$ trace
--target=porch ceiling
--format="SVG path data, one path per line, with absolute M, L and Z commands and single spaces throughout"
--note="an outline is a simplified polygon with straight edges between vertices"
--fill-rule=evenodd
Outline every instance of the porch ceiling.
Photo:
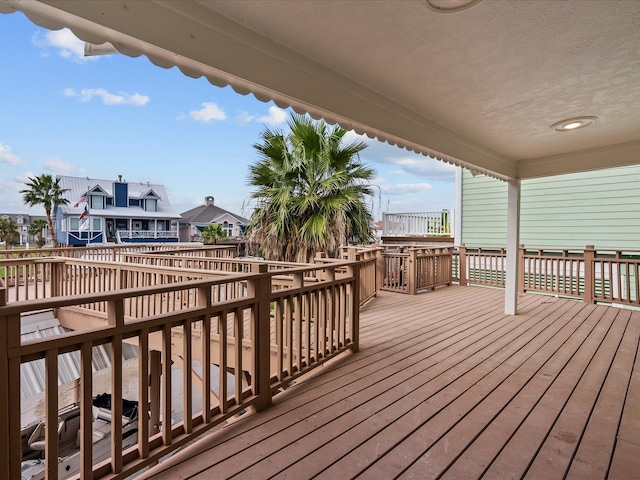
M 214 85 L 232 85 L 235 90 L 293 108 L 398 145 L 501 178 L 526 178 L 640 163 L 640 3 L 635 0 L 538 0 L 533 2 L 483 0 L 455 13 L 442 13 L 431 8 L 425 0 L 334 1 L 245 0 L 241 2 L 220 0 L 93 1 L 55 0 L 0 0 L 0 12 L 23 11 L 36 23 L 48 28 L 70 27 L 81 39 L 93 43 L 112 42 L 121 53 L 134 56 L 143 54 L 162 67 L 179 66 L 187 76 L 207 76 Z M 560 120 L 585 115 L 598 117 L 594 125 L 562 133 L 549 127 Z

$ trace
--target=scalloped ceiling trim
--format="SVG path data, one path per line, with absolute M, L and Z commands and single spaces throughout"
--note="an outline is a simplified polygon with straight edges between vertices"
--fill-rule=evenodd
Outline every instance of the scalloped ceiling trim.
M 354 125 L 349 121 L 329 113 L 325 113 L 319 108 L 310 106 L 272 91 L 220 72 L 218 75 L 208 74 L 203 74 L 197 63 L 192 66 L 184 64 L 190 61 L 182 56 L 174 53 L 171 60 L 145 51 L 133 38 L 131 46 L 123 41 L 115 41 L 106 33 L 89 32 L 81 27 L 75 25 L 69 26 L 71 22 L 41 16 L 33 12 L 21 10 L 35 25 L 51 30 L 59 30 L 63 28 L 68 28 L 80 39 L 86 42 L 98 44 L 106 42 L 110 42 L 121 54 L 134 58 L 144 55 L 155 65 L 162 68 L 169 68 L 176 67 L 185 75 L 192 78 L 200 78 L 204 76 L 212 85 L 219 87 L 231 86 L 235 92 L 244 95 L 251 93 L 257 100 L 264 102 L 273 101 L 279 108 L 292 108 L 296 113 L 307 114 L 317 120 L 323 118 L 330 124 L 338 124 L 342 128 L 355 131 L 360 134 L 365 134 L 370 138 L 376 138 L 380 141 L 454 165 L 465 168 L 476 174 L 481 174 L 508 182 L 510 178 L 485 169 L 479 168 L 457 158 L 436 151 L 429 148 L 408 142 L 394 136 L 385 134 L 365 125 Z M 0 4 L 0 13 L 14 13 L 19 10 L 11 5 L 4 9 Z

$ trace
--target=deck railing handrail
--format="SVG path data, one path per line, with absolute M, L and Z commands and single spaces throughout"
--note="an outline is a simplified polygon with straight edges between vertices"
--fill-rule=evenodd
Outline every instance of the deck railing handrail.
M 182 244 L 178 247 L 173 243 L 139 243 L 133 244 L 106 244 L 85 246 L 69 247 L 64 246 L 60 247 L 5 249 L 0 250 L 0 260 L 5 259 L 19 258 L 42 257 L 63 256 L 61 257 L 103 259 L 111 261 L 117 261 L 119 252 L 154 252 L 169 251 L 179 249 L 191 249 L 200 250 L 204 246 L 197 244 Z
M 268 407 L 273 395 L 299 376 L 347 349 L 358 350 L 359 266 L 357 262 L 343 261 L 329 265 L 305 266 L 285 271 L 267 272 L 265 264 L 260 272 L 117 290 L 109 292 L 61 296 L 7 303 L 4 295 L 0 295 L 0 378 L 7 384 L 19 385 L 20 364 L 38 359 L 46 360 L 45 423 L 48 437 L 45 462 L 50 478 L 56 478 L 58 455 L 57 439 L 58 391 L 58 355 L 73 351 L 80 352 L 82 374 L 80 380 L 81 435 L 81 475 L 96 478 L 113 475 L 126 476 L 154 462 L 251 405 L 259 410 Z M 122 398 L 123 369 L 121 352 L 124 341 L 133 341 L 140 346 L 138 393 L 140 405 L 152 405 L 149 417 L 143 406 L 139 417 L 138 444 L 122 452 L 122 408 L 118 401 L 112 404 L 112 459 L 92 465 L 91 408 L 92 383 L 91 352 L 95 345 L 110 344 L 112 352 L 112 373 L 111 392 L 114 398 Z M 249 372 L 248 385 L 243 375 L 235 375 L 232 395 L 223 394 L 215 406 L 208 394 L 203 396 L 203 413 L 193 414 L 192 375 L 183 375 L 183 421 L 175 425 L 166 424 L 156 433 L 159 418 L 171 419 L 171 361 L 190 366 L 196 356 L 213 359 L 204 363 L 201 379 L 203 392 L 211 391 L 210 371 L 212 362 L 222 371 Z M 46 309 L 84 308 L 94 304 L 105 304 L 101 323 L 54 337 L 25 341 L 20 338 L 20 317 L 34 310 Z M 4 478 L 20 478 L 22 442 L 14 441 L 21 436 L 20 413 L 20 388 L 0 392 L 0 454 Z M 173 294 L 180 298 L 173 310 L 157 314 L 148 309 L 139 310 L 134 317 L 128 315 L 128 304 L 145 304 Z M 241 281 L 246 285 L 239 297 L 215 300 L 215 290 L 226 283 Z M 290 285 L 285 289 L 273 287 L 273 279 L 290 277 Z M 227 392 L 227 375 L 219 375 L 218 392 Z M 151 372 L 162 372 L 162 390 L 150 388 L 161 381 Z M 314 282 L 305 281 L 305 273 L 315 268 Z M 69 261 L 76 266 L 88 267 L 84 261 Z M 216 342 L 216 358 L 212 358 L 212 341 Z M 151 346 L 157 346 L 158 354 L 154 354 Z M 60 261 L 47 263 L 61 265 Z
M 547 248 L 537 249 L 522 245 L 519 250 L 519 272 L 518 287 L 520 292 L 537 292 L 581 299 L 588 303 L 595 303 L 599 302 L 633 306 L 640 306 L 640 249 L 596 248 L 592 245 L 587 245 L 584 249 L 570 248 Z M 454 256 L 453 277 L 462 285 L 481 285 L 497 287 L 504 287 L 506 272 L 506 249 L 502 247 L 469 247 L 461 245 Z
M 382 282 L 381 289 L 401 293 L 415 294 L 421 291 L 430 290 L 439 286 L 452 285 L 452 265 L 453 247 L 402 247 L 394 246 L 385 249 L 382 253 Z

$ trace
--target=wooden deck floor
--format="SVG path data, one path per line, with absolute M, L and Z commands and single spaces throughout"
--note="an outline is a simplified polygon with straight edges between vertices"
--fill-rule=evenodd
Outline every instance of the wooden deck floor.
M 454 286 L 415 296 L 383 292 L 363 309 L 361 321 L 361 351 L 339 358 L 276 398 L 273 408 L 255 415 L 246 415 L 228 427 L 197 442 L 144 475 L 155 480 L 240 478 L 341 479 L 443 478 L 450 479 L 564 478 L 585 479 L 613 478 L 626 479 L 640 478 L 640 360 L 638 356 L 640 313 L 537 295 L 521 295 L 518 316 L 504 316 L 502 290 Z

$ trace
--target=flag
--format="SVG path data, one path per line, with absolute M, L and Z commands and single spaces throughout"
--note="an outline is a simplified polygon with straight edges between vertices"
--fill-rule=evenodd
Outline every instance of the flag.
M 78 218 L 78 220 L 82 220 L 89 212 L 87 205 L 86 204 L 83 211 Z
M 78 207 L 80 203 L 87 202 L 87 197 L 83 195 L 78 200 L 74 205 L 74 207 Z
M 89 220 L 88 218 L 84 220 L 85 221 L 81 223 L 79 227 L 79 231 L 82 231 L 88 229 L 89 225 Z

